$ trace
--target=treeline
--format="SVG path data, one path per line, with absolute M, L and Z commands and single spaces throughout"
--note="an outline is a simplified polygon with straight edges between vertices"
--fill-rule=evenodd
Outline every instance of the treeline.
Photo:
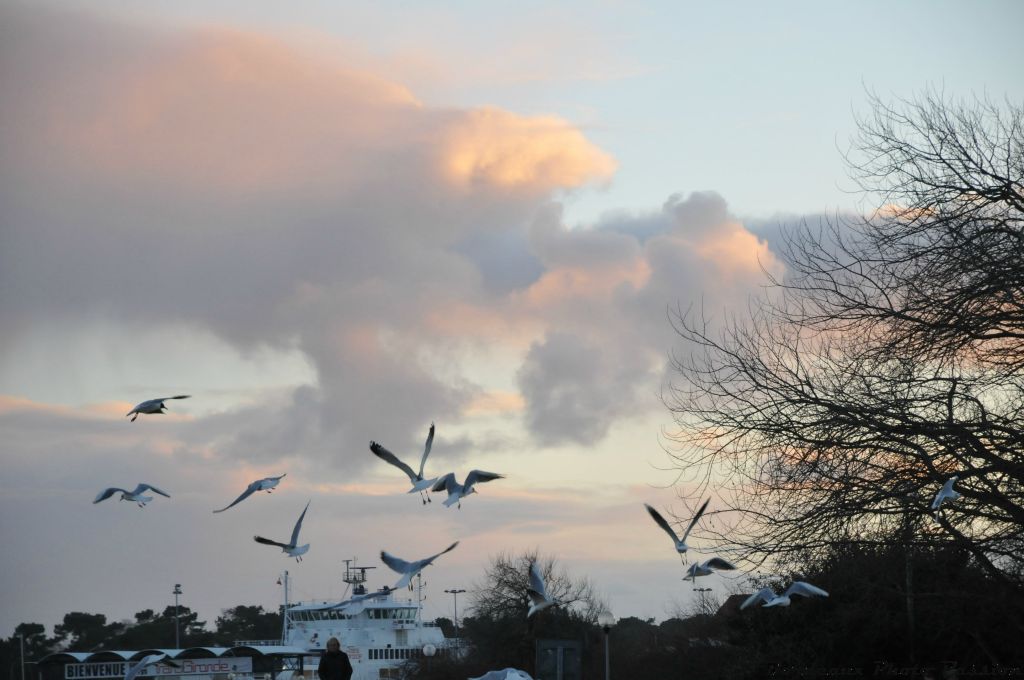
M 994 576 L 968 551 L 952 544 L 942 547 L 875 545 L 837 539 L 829 550 L 809 552 L 792 560 L 789 573 L 756 582 L 723 602 L 698 600 L 689 582 L 681 582 L 681 591 L 666 594 L 666 600 L 693 595 L 694 610 L 658 623 L 631 617 L 620 619 L 608 630 L 610 677 L 703 680 L 751 680 L 759 678 L 893 677 L 975 678 L 1024 677 L 1024 633 L 1021 594 L 1014 584 Z M 570 607 L 550 609 L 538 615 L 532 625 L 525 620 L 528 604 L 504 578 L 537 556 L 527 555 L 517 561 L 500 556 L 476 591 L 470 613 L 459 625 L 466 654 L 408 663 L 406 680 L 437 680 L 478 676 L 489 670 L 513 667 L 538 675 L 537 640 L 572 640 L 581 646 L 581 678 L 604 678 L 604 633 L 593 612 L 600 603 L 582 582 L 563 576 L 566 593 L 574 583 L 577 599 Z M 749 593 L 767 584 L 778 590 L 801 578 L 827 589 L 830 598 L 796 598 L 790 607 L 739 607 Z
M 47 635 L 46 627 L 39 623 L 20 623 L 12 636 L 0 641 L 0 668 L 7 673 L 4 678 L 21 677 L 12 672 L 21 663 L 22 639 L 26 663 L 34 663 L 51 652 L 63 650 L 81 652 L 105 650 L 135 650 L 151 648 L 174 648 L 176 639 L 175 608 L 172 604 L 159 613 L 148 608 L 136 613 L 134 622 L 108 621 L 104 614 L 73 612 L 65 614 L 61 623 L 55 625 L 52 636 Z M 282 612 L 267 612 L 260 606 L 239 605 L 225 610 L 215 621 L 213 630 L 207 630 L 207 622 L 199 620 L 198 614 L 185 606 L 177 607 L 178 635 L 181 648 L 201 646 L 232 646 L 236 640 L 277 640 L 281 638 Z

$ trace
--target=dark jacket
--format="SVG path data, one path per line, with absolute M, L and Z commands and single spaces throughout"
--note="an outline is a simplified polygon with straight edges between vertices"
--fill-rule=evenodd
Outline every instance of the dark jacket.
M 317 671 L 320 680 L 350 680 L 353 673 L 353 668 L 346 653 L 340 650 L 336 652 L 331 652 L 325 651 L 320 660 Z

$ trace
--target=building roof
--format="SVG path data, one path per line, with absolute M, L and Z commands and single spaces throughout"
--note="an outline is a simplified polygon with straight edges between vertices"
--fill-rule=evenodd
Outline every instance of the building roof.
M 244 645 L 231 647 L 195 647 L 183 649 L 108 650 L 85 652 L 62 651 L 49 654 L 39 660 L 38 664 L 60 664 L 108 661 L 118 659 L 124 661 L 136 661 L 149 654 L 162 653 L 173 659 L 212 658 L 246 656 L 296 656 L 312 653 L 300 647 L 281 645 L 264 645 L 248 646 Z

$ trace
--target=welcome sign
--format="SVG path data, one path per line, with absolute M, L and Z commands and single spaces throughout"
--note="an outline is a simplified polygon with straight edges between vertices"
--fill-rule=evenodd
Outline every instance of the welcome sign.
M 208 675 L 234 673 L 252 673 L 252 657 L 232 657 L 213 659 L 176 659 L 172 661 L 179 667 L 168 666 L 159 664 L 147 667 L 141 670 L 137 677 L 186 676 Z M 65 667 L 65 680 L 96 680 L 110 678 L 123 678 L 131 666 L 138 661 L 126 662 L 111 661 L 107 662 L 69 663 Z

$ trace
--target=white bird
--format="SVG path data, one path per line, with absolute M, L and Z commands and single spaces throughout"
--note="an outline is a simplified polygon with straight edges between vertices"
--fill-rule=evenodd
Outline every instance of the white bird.
M 686 542 L 687 537 L 697 522 L 703 514 L 710 500 L 710 498 L 704 502 L 690 522 L 681 539 L 676 533 L 658 511 L 646 503 L 645 506 L 651 516 L 654 520 L 673 540 L 675 549 L 685 561 L 684 556 L 688 549 Z
M 190 397 L 190 395 L 176 395 L 178 396 L 167 397 L 148 400 L 137 405 L 125 415 L 127 416 L 133 415 L 130 422 L 134 422 L 140 414 L 150 414 L 157 415 L 162 414 L 166 410 L 165 401 L 173 399 L 185 399 Z
M 763 607 L 770 607 L 781 606 L 786 607 L 790 605 L 792 595 L 829 597 L 828 593 L 822 589 L 809 583 L 801 581 L 795 581 L 779 596 L 770 588 L 766 587 L 748 597 L 740 606 L 741 610 L 760 601 L 764 602 Z
M 250 483 L 244 492 L 240 495 L 230 504 L 224 508 L 212 511 L 215 513 L 220 513 L 232 507 L 256 492 L 265 490 L 269 493 L 278 485 L 280 481 L 287 473 L 277 477 L 268 477 Z
M 732 570 L 736 569 L 735 565 L 719 557 L 714 557 L 699 563 L 691 564 L 687 570 L 687 575 L 682 579 L 695 581 L 696 577 L 711 575 L 714 569 L 723 570 Z
M 953 501 L 961 497 L 961 494 L 953 489 L 954 484 L 959 480 L 958 476 L 953 476 L 947 480 L 933 501 L 931 508 L 937 516 L 943 503 L 947 501 Z
M 166 653 L 159 653 L 146 655 L 135 664 L 129 667 L 124 677 L 124 680 L 133 680 L 138 673 L 147 667 L 158 664 L 170 666 L 176 668 L 180 668 L 179 664 L 173 662 Z
M 529 576 L 530 584 L 527 593 L 531 601 L 531 605 L 527 614 L 527 620 L 531 619 L 537 613 L 553 606 L 559 606 L 564 603 L 554 598 L 549 597 L 546 592 L 546 586 L 542 575 L 536 562 L 532 562 L 529 569 Z
M 504 478 L 504 475 L 474 469 L 468 473 L 463 484 L 459 484 L 455 479 L 454 473 L 449 473 L 439 478 L 431 489 L 432 492 L 447 491 L 448 496 L 443 505 L 449 507 L 456 502 L 461 509 L 461 499 L 471 494 L 476 493 L 475 484 Z
M 361 612 L 365 607 L 366 601 L 387 596 L 394 591 L 394 588 L 386 587 L 382 589 L 374 592 L 357 595 L 336 604 L 323 607 L 324 610 L 335 609 L 339 609 L 347 613 L 353 614 Z
M 302 562 L 302 555 L 309 551 L 310 544 L 306 544 L 301 546 L 297 545 L 299 535 L 304 517 L 309 506 L 310 502 L 307 502 L 307 505 L 294 526 L 290 541 L 288 544 L 278 542 L 258 536 L 254 536 L 255 541 L 263 544 L 281 547 L 283 551 L 291 557 L 295 557 L 297 562 Z
M 500 670 L 490 671 L 483 675 L 475 678 L 471 678 L 468 680 L 533 680 L 529 674 L 524 671 L 512 668 L 507 668 Z
M 145 505 L 153 500 L 153 496 L 148 496 L 142 495 L 148 490 L 164 496 L 170 498 L 169 494 L 151 485 L 144 483 L 139 483 L 132 492 L 125 489 L 114 487 L 107 488 L 99 493 L 93 502 L 95 504 L 107 499 L 116 493 L 121 492 L 120 501 L 126 500 L 135 502 L 140 507 L 145 507 Z
M 377 456 L 386 462 L 397 467 L 407 474 L 413 485 L 408 493 L 419 492 L 424 505 L 431 500 L 423 494 L 432 487 L 438 478 L 424 479 L 423 474 L 426 459 L 430 453 L 435 432 L 435 426 L 432 422 L 428 433 L 418 472 L 414 472 L 411 467 L 399 459 L 389 450 L 375 441 L 370 441 L 370 449 Z
M 382 550 L 380 555 L 383 562 L 392 570 L 403 575 L 393 587 L 393 589 L 399 589 L 409 584 L 412 578 L 424 568 L 429 565 L 438 557 L 454 549 L 460 543 L 456 541 L 449 546 L 444 550 L 432 556 L 413 562 L 408 562 L 392 555 Z

